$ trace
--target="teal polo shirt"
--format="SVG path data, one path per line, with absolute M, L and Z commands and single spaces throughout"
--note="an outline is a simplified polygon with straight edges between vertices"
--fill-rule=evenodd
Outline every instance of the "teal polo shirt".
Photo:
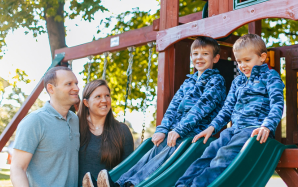
M 49 102 L 45 102 L 47 103 L 40 109 L 33 112 L 25 117 L 18 126 L 14 148 L 20 150 L 28 152 L 33 154 L 32 158 L 27 169 L 27 175 L 30 187 L 43 187 L 48 186 L 63 187 L 61 186 L 70 187 L 77 186 L 78 182 L 78 153 L 80 144 L 79 123 L 78 117 L 73 112 L 69 111 L 66 120 L 51 106 Z

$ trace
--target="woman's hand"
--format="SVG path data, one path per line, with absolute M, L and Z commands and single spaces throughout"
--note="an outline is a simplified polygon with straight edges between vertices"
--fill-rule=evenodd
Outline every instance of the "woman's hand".
M 195 136 L 192 141 L 192 143 L 195 143 L 199 138 L 204 137 L 205 137 L 204 141 L 203 142 L 205 145 L 207 141 L 212 134 L 214 130 L 214 127 L 213 126 L 209 126 L 209 127 L 200 133 Z
M 167 144 L 169 147 L 174 147 L 176 145 L 176 141 L 180 136 L 177 132 L 173 131 L 172 131 L 168 133 Z
M 154 145 L 158 147 L 161 142 L 163 142 L 163 141 L 165 138 L 165 134 L 164 133 L 160 133 L 156 132 L 158 133 L 154 133 L 152 137 L 152 139 L 151 139 L 154 144 Z
M 251 137 L 252 137 L 256 135 L 258 135 L 257 137 L 257 141 L 260 141 L 261 144 L 266 142 L 267 139 L 270 133 L 270 130 L 268 128 L 264 127 L 261 127 L 256 129 L 252 132 Z

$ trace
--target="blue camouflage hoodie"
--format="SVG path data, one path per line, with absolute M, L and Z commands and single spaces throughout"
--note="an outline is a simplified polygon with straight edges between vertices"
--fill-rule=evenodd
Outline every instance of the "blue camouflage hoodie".
M 278 73 L 274 70 L 269 70 L 267 64 L 259 66 L 254 66 L 252 69 L 251 75 L 249 79 L 240 71 L 240 75 L 233 80 L 229 93 L 222 109 L 210 125 L 215 128 L 214 134 L 216 133 L 231 120 L 234 128 L 259 127 L 263 126 L 268 128 L 270 130 L 270 134 L 274 137 L 276 128 L 281 119 L 282 115 L 284 102 L 283 97 L 283 91 L 284 85 Z
M 186 79 L 177 92 L 174 96 L 162 120 L 161 125 L 157 126 L 156 131 L 167 134 L 169 131 L 173 130 L 179 134 L 182 138 L 186 136 L 193 136 L 206 129 L 212 120 L 218 113 L 223 105 L 226 94 L 225 80 L 219 73 L 218 69 L 206 69 L 198 79 L 198 72 L 191 75 L 187 75 L 190 79 Z

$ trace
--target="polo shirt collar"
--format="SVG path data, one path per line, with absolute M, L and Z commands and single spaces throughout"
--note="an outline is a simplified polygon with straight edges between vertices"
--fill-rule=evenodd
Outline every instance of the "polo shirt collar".
M 61 119 L 65 120 L 65 118 L 63 118 L 63 116 L 54 109 L 50 103 L 50 101 L 47 101 L 44 106 L 44 107 L 50 115 L 51 115 L 59 119 Z M 71 115 L 69 111 L 68 112 L 67 116 L 67 120 L 68 122 L 71 118 Z

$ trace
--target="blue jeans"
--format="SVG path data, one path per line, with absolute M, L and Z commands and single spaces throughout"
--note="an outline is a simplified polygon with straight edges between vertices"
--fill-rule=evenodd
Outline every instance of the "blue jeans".
M 257 128 L 252 128 L 236 129 L 232 127 L 228 128 L 221 132 L 220 137 L 216 140 L 210 143 L 210 144 L 206 149 L 201 157 L 194 162 L 192 164 L 186 171 L 182 177 L 176 182 L 176 187 L 203 187 L 207 186 L 215 180 L 229 165 L 234 159 L 240 151 L 245 143 L 251 135 L 252 131 Z
M 126 184 L 131 184 L 136 185 L 143 181 L 144 180 L 158 169 L 174 152 L 183 140 L 184 139 L 178 138 L 176 143 L 176 147 L 171 147 L 167 146 L 167 136 L 162 143 L 157 147 L 158 146 L 155 146 L 144 155 L 132 168 L 121 176 L 116 183 L 120 185 L 122 187 L 126 186 Z

